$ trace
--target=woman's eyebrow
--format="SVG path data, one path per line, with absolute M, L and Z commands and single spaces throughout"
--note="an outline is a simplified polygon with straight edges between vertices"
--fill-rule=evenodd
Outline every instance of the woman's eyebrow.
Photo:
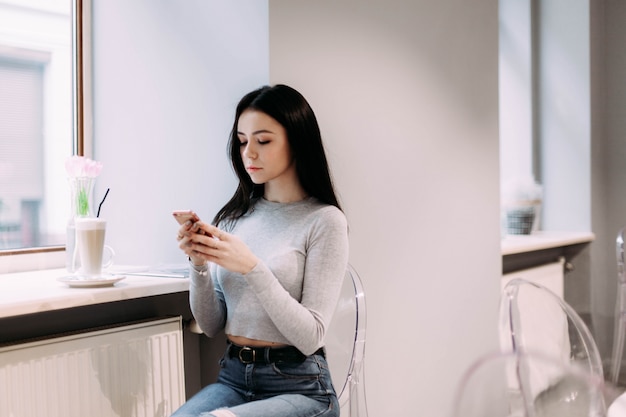
M 252 132 L 252 135 L 263 134 L 276 134 L 273 131 L 265 129 L 262 129 Z M 242 131 L 237 131 L 237 135 L 241 135 L 246 136 L 245 133 L 241 132 Z

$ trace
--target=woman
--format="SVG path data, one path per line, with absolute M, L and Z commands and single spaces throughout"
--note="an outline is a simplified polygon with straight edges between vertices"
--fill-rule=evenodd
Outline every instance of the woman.
M 339 409 L 323 348 L 325 333 L 338 299 L 348 260 L 347 223 L 334 191 L 317 121 L 313 111 L 303 96 L 286 85 L 264 86 L 244 96 L 238 104 L 229 143 L 231 162 L 240 181 L 235 194 L 216 215 L 212 225 L 201 221 L 184 223 L 179 232 L 180 247 L 189 257 L 191 265 L 190 303 L 193 314 L 201 329 L 210 337 L 224 329 L 228 340 L 226 352 L 221 360 L 218 381 L 204 388 L 178 410 L 174 416 L 253 417 L 339 416 Z

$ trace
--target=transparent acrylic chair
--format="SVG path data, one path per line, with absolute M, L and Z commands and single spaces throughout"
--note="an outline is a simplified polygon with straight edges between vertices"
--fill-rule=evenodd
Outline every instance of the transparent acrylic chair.
M 624 268 L 625 263 L 624 250 L 624 236 L 626 228 L 621 228 L 618 233 L 616 240 L 617 276 L 618 280 L 617 295 L 615 313 L 615 321 L 613 346 L 611 366 L 611 381 L 614 385 L 618 383 L 619 375 L 623 353 L 625 333 L 626 331 L 626 274 Z
M 602 379 L 578 367 L 568 365 L 559 360 L 538 353 L 518 352 L 494 352 L 479 358 L 463 375 L 453 398 L 452 417 L 606 417 L 606 408 L 604 404 L 604 385 Z
M 500 339 L 502 351 L 539 352 L 552 358 L 558 358 L 566 364 L 581 368 L 604 381 L 604 373 L 600 353 L 589 329 L 582 319 L 568 303 L 548 289 L 539 284 L 518 278 L 510 281 L 503 289 L 500 306 Z
M 365 296 L 361 280 L 354 268 L 349 264 L 345 277 L 336 309 L 326 335 L 326 351 L 334 385 L 338 396 L 343 416 L 356 417 L 367 417 L 367 407 L 364 383 L 364 364 L 366 316 Z

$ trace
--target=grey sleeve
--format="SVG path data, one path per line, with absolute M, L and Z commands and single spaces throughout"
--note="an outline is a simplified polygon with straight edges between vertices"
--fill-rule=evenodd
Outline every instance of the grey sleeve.
M 194 265 L 190 262 L 190 305 L 192 313 L 202 331 L 209 337 L 213 337 L 224 328 L 227 314 L 225 301 L 223 293 L 220 287 L 214 282 L 215 270 L 214 265 L 210 269 L 207 265 L 198 267 Z

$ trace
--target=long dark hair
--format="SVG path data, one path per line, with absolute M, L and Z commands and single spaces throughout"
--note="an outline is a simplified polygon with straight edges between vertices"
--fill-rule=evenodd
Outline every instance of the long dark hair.
M 248 212 L 254 199 L 262 197 L 264 193 L 264 184 L 254 184 L 246 171 L 241 157 L 239 140 L 237 134 L 238 121 L 243 112 L 250 109 L 262 112 L 273 118 L 285 128 L 290 148 L 295 161 L 297 176 L 306 193 L 324 203 L 341 208 L 335 193 L 317 119 L 310 105 L 300 93 L 289 86 L 279 84 L 272 86 L 264 86 L 245 95 L 237 105 L 235 118 L 228 145 L 231 163 L 240 182 L 233 196 L 218 212 L 213 220 L 214 224 L 236 220 Z

